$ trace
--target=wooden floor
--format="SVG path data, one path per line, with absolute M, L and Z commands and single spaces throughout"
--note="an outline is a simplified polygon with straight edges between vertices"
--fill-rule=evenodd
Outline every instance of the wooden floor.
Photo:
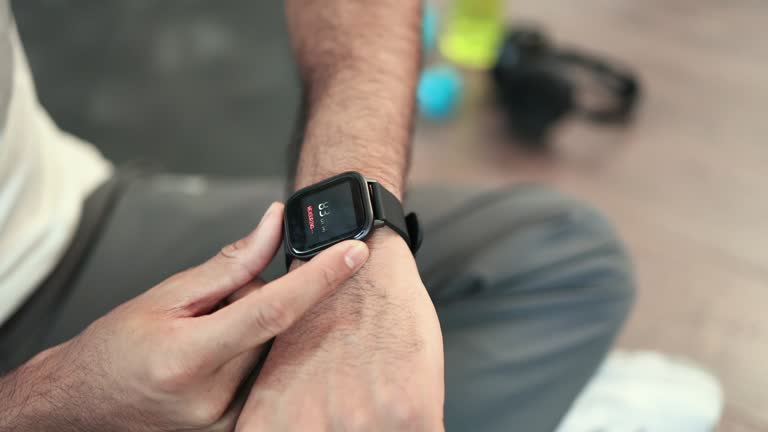
M 588 48 L 634 66 L 645 82 L 645 99 L 633 128 L 624 131 L 597 129 L 576 124 L 565 125 L 556 137 L 556 153 L 551 158 L 536 158 L 515 150 L 510 139 L 500 132 L 498 116 L 489 105 L 485 76 L 469 74 L 464 105 L 456 121 L 442 125 L 422 124 L 418 127 L 412 172 L 414 182 L 455 181 L 498 184 L 535 179 L 589 200 L 611 217 L 623 235 L 635 259 L 640 287 L 638 303 L 619 344 L 624 348 L 651 349 L 686 357 L 712 370 L 723 382 L 727 403 L 722 432 L 768 431 L 768 152 L 768 2 L 761 0 L 722 1 L 718 0 L 548 0 L 516 0 L 510 4 L 510 18 L 543 22 L 558 40 Z

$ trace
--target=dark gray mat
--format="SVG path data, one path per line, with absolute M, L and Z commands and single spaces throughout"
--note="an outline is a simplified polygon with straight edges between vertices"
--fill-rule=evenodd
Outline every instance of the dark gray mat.
M 62 127 L 97 144 L 105 154 L 118 163 L 136 159 L 156 161 L 171 171 L 243 175 L 276 175 L 286 172 L 285 153 L 292 134 L 299 96 L 299 88 L 290 53 L 283 15 L 282 2 L 242 0 L 13 0 L 13 6 L 43 103 Z

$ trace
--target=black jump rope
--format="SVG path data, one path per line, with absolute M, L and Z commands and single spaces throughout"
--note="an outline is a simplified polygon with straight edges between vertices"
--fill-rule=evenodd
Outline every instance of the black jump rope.
M 509 32 L 502 47 L 497 63 L 492 71 L 499 103 L 505 110 L 511 131 L 533 149 L 546 149 L 549 132 L 554 125 L 569 115 L 574 115 L 596 124 L 611 125 L 623 125 L 629 123 L 640 96 L 640 84 L 638 79 L 630 70 L 579 50 L 556 48 L 541 30 L 534 27 L 519 26 Z M 581 97 L 584 85 L 578 78 L 578 74 L 588 77 L 595 88 L 601 88 L 605 104 L 596 107 L 588 105 Z

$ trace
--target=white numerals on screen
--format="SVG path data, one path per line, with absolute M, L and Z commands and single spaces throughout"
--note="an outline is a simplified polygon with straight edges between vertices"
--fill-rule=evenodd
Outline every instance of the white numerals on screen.
M 326 216 L 330 214 L 329 203 L 327 202 L 323 202 L 318 205 L 319 213 L 320 217 L 322 217 Z

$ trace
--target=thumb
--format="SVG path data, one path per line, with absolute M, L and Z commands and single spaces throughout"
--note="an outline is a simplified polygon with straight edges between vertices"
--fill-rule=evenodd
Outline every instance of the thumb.
M 208 351 L 215 350 L 210 354 L 218 357 L 216 364 L 220 365 L 241 353 L 256 347 L 288 329 L 312 307 L 327 297 L 360 269 L 369 256 L 369 251 L 365 243 L 358 241 L 346 241 L 327 249 L 304 265 L 212 314 L 197 318 L 207 322 L 196 327 L 207 330 L 199 333 L 200 343 L 208 346 Z
M 282 236 L 283 204 L 275 202 L 269 207 L 256 229 L 245 237 L 222 248 L 219 253 L 204 263 L 174 276 L 163 282 L 162 294 L 166 299 L 166 303 L 188 315 L 194 316 L 210 309 L 233 293 L 253 280 L 268 265 L 278 249 Z

